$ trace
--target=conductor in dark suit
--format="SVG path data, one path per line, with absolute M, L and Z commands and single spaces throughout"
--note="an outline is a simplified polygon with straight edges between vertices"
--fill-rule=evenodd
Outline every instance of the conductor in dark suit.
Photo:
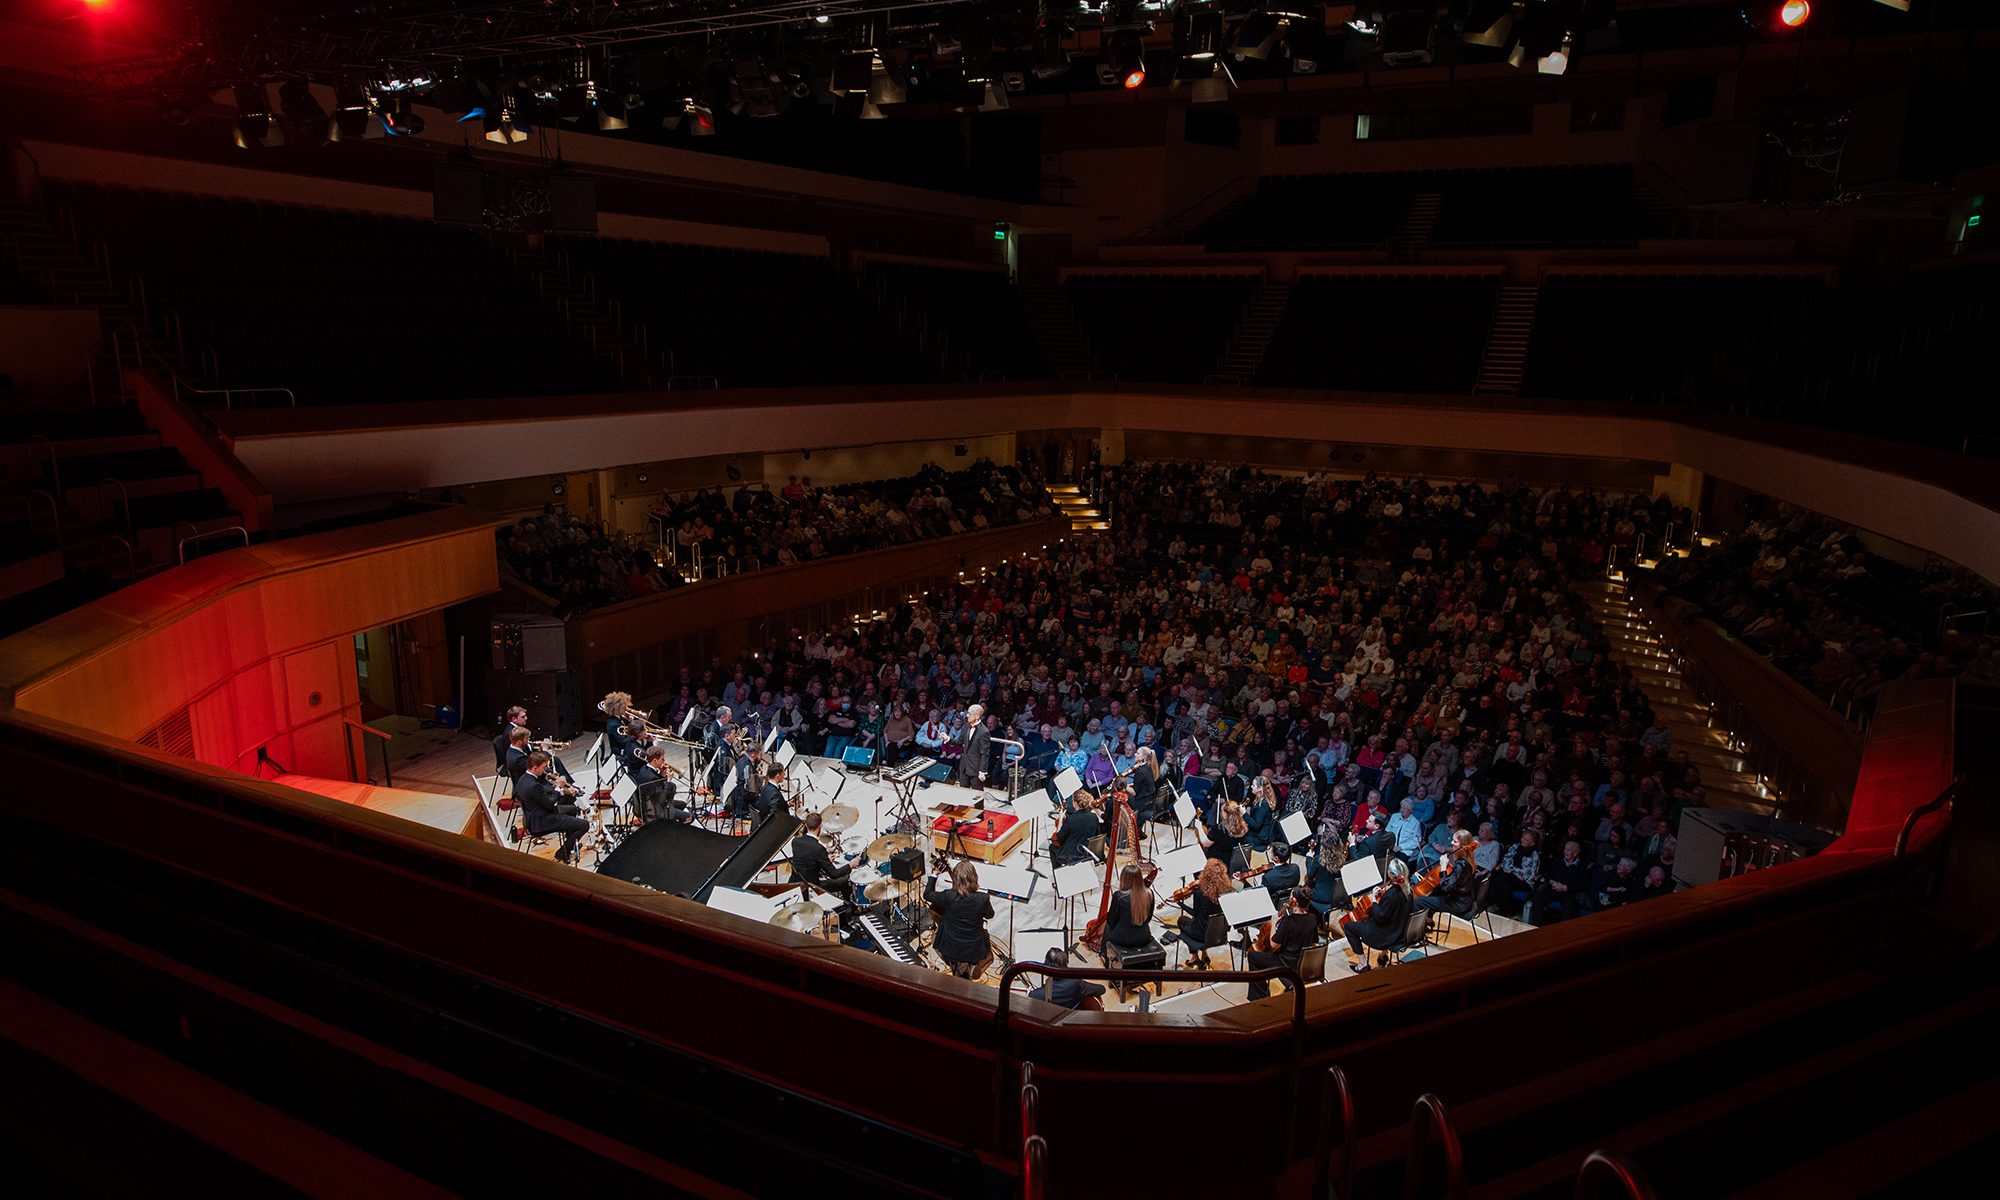
M 967 711 L 968 730 L 957 770 L 957 782 L 960 786 L 977 789 L 983 787 L 987 778 L 991 745 L 984 707 L 975 703 Z
M 560 832 L 565 836 L 557 852 L 557 860 L 568 864 L 574 860 L 580 835 L 589 829 L 589 822 L 579 815 L 576 806 L 560 802 L 547 778 L 552 759 L 545 751 L 533 751 L 528 755 L 523 773 L 515 786 L 515 798 L 522 808 L 526 827 L 529 833 L 537 836 Z

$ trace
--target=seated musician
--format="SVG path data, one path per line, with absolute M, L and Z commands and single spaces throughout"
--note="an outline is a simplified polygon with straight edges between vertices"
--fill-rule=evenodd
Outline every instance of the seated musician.
M 1234 890 L 1235 885 L 1225 866 L 1219 860 L 1209 859 L 1196 879 L 1195 888 L 1188 901 L 1186 914 L 1180 917 L 1177 923 L 1180 936 L 1190 948 L 1187 965 L 1207 967 L 1209 963 L 1205 941 L 1211 918 L 1221 915 L 1220 897 Z
M 508 753 L 512 745 L 512 734 L 517 729 L 525 731 L 527 727 L 527 709 L 517 705 L 507 709 L 499 732 L 492 740 L 495 756 L 495 772 L 503 771 L 508 765 Z M 520 772 L 509 772 L 511 778 Z
M 1344 928 L 1350 949 L 1360 959 L 1350 967 L 1357 973 L 1369 970 L 1368 948 L 1387 950 L 1401 944 L 1407 932 L 1411 903 L 1408 869 L 1402 860 L 1391 857 L 1386 869 L 1387 882 L 1379 888 L 1367 917 L 1358 921 L 1349 921 Z
M 1100 802 L 1096 796 L 1085 790 L 1080 790 L 1072 797 L 1073 809 L 1066 814 L 1051 841 L 1051 859 L 1057 867 L 1068 866 L 1089 859 L 1090 854 L 1087 843 L 1102 831 L 1102 823 L 1097 812 Z
M 647 748 L 643 762 L 631 776 L 636 786 L 633 801 L 634 814 L 642 821 L 665 817 L 685 821 L 691 817 L 687 807 L 677 800 L 677 784 L 666 773 L 666 752 L 664 747 L 655 745 Z
M 1197 838 L 1209 858 L 1215 859 L 1229 866 L 1247 839 L 1248 829 L 1241 804 L 1225 800 L 1221 805 L 1221 815 L 1215 826 L 1197 826 Z
M 991 898 L 980 889 L 977 873 L 971 859 L 962 859 L 951 868 L 948 882 L 944 875 L 945 861 L 941 856 L 937 864 L 940 873 L 934 877 L 925 898 L 937 921 L 934 949 L 954 976 L 964 979 L 977 979 L 992 956 L 992 947 L 984 925 L 994 914 Z
M 823 819 L 820 813 L 810 813 L 805 819 L 802 829 L 791 842 L 789 852 L 793 877 L 833 895 L 843 904 L 852 897 L 851 872 L 854 859 L 847 856 L 836 866 L 821 840 Z
M 738 820 L 748 819 L 752 809 L 757 810 L 761 815 L 767 768 L 760 750 L 753 746 L 749 751 L 736 759 L 725 781 L 725 788 L 722 793 L 727 796 L 733 817 Z
M 1252 780 L 1250 787 L 1250 802 L 1244 815 L 1247 828 L 1247 842 L 1252 850 L 1262 853 L 1268 850 L 1277 831 L 1278 818 L 1274 793 L 1269 780 L 1260 775 Z
M 703 749 L 712 761 L 730 753 L 733 749 L 731 742 L 736 730 L 732 720 L 732 710 L 726 705 L 715 708 L 714 719 L 705 726 L 703 732 Z
M 607 694 L 598 706 L 605 719 L 605 729 L 612 754 L 623 755 L 629 751 L 635 739 L 627 727 L 629 719 L 637 715 L 631 711 L 632 697 L 628 692 L 614 691 Z
M 1087 1002 L 1103 995 L 1105 991 L 1104 985 L 1072 977 L 1051 978 L 1041 986 L 1031 989 L 1028 994 L 1032 998 L 1073 1010 L 1085 1007 Z M 1054 967 L 1069 966 L 1068 953 L 1059 946 L 1049 950 L 1044 959 L 1046 965 Z M 1102 1003 L 1090 1006 L 1100 1009 Z
M 1270 850 L 1272 861 L 1260 878 L 1260 882 L 1270 891 L 1274 906 L 1280 906 L 1285 896 L 1300 885 L 1302 877 L 1301 867 L 1292 861 L 1291 847 L 1281 840 L 1272 843 Z
M 590 828 L 588 821 L 579 815 L 576 805 L 563 802 L 550 778 L 552 760 L 546 752 L 537 750 L 527 754 L 521 776 L 515 786 L 515 798 L 522 808 L 525 826 L 531 835 L 562 833 L 564 837 L 556 856 L 559 862 L 569 863 L 574 860 L 580 835 Z
M 1284 966 L 1297 969 L 1305 951 L 1318 942 L 1321 928 L 1318 917 L 1309 906 L 1309 894 L 1303 889 L 1294 888 L 1286 897 L 1272 928 L 1270 951 L 1252 949 L 1246 956 L 1247 965 L 1253 970 Z M 1265 999 L 1270 993 L 1269 980 L 1252 980 L 1247 987 L 1247 1000 Z
M 527 766 L 527 761 L 532 751 L 530 730 L 524 726 L 516 726 L 510 731 L 508 747 L 505 753 L 503 768 L 508 777 L 518 783 Z
M 1340 873 L 1347 860 L 1345 841 L 1337 830 L 1323 829 L 1315 851 L 1308 856 L 1306 862 L 1310 905 L 1323 919 L 1329 916 L 1334 908 L 1345 904 L 1348 898 Z
M 1356 836 L 1348 850 L 1349 861 L 1365 858 L 1385 859 L 1393 848 L 1393 839 L 1384 828 L 1382 820 L 1378 815 L 1371 812 L 1366 819 L 1364 831 Z
M 1473 911 L 1476 891 L 1474 884 L 1476 872 L 1472 859 L 1476 844 L 1472 834 L 1459 828 L 1454 834 L 1454 846 L 1444 861 L 1444 872 L 1437 886 L 1428 894 L 1415 899 L 1419 907 L 1460 917 L 1470 917 Z
M 767 819 L 786 804 L 783 786 L 786 778 L 784 765 L 772 762 L 764 774 L 762 785 L 752 802 L 760 821 Z
M 1105 945 L 1115 945 L 1123 949 L 1135 949 L 1147 946 L 1153 941 L 1149 926 L 1154 910 L 1154 896 L 1144 881 L 1143 873 L 1136 863 L 1129 863 L 1120 870 L 1118 891 L 1110 898 L 1104 935 Z

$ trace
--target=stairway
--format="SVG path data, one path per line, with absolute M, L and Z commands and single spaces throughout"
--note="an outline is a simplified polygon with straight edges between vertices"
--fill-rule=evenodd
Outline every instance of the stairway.
M 571 339 L 589 344 L 598 357 L 614 363 L 622 383 L 631 388 L 651 388 L 663 382 L 666 373 L 657 368 L 651 346 L 653 330 L 625 329 L 614 299 L 610 311 L 601 310 L 595 298 L 595 289 L 587 277 L 572 278 L 540 245 L 511 250 L 508 255 L 517 272 L 533 285 L 545 303 L 562 314 Z
M 1226 381 L 1247 384 L 1254 381 L 1266 350 L 1283 316 L 1293 291 L 1295 284 L 1263 282 L 1250 300 L 1218 369 L 1217 375 Z
M 1058 379 L 1089 374 L 1099 369 L 1092 351 L 1065 294 L 1059 287 L 1017 285 L 1023 308 L 1051 371 Z
M 1059 511 L 1070 519 L 1072 532 L 1108 531 L 1110 527 L 1109 521 L 1094 507 L 1094 502 L 1076 485 L 1051 485 L 1047 490 Z
M 1639 211 L 1645 236 L 1674 238 L 1692 235 L 1692 222 L 1655 190 L 1643 185 L 1634 185 L 1632 192 L 1633 204 Z
M 1397 229 L 1386 244 L 1391 258 L 1414 258 L 1429 246 L 1442 205 L 1443 193 L 1435 191 L 1420 191 L 1412 194 L 1406 205 Z
M 1538 304 L 1539 284 L 1524 285 L 1503 285 L 1497 298 L 1474 395 L 1518 396 Z
M 1672 734 L 1671 753 L 1684 752 L 1700 773 L 1710 806 L 1769 815 L 1777 813 L 1776 804 L 1734 747 L 1735 733 L 1714 726 L 1708 708 L 1685 687 L 1678 668 L 1653 629 L 1651 619 L 1633 603 L 1626 582 L 1606 579 L 1576 584 L 1591 616 L 1610 643 L 1612 660 L 1629 669 L 1655 712 L 1664 718 Z

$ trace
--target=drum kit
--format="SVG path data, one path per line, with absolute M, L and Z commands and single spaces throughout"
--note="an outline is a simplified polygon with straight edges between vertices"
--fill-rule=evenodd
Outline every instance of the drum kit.
M 781 906 L 769 920 L 772 925 L 809 936 L 836 943 L 841 941 L 837 917 L 832 910 L 812 901 L 799 900 Z

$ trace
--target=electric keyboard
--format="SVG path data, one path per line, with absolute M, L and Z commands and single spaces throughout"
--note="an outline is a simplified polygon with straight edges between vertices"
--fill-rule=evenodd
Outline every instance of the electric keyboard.
M 900 784 L 916 778 L 937 764 L 936 758 L 918 756 L 885 771 L 883 777 L 886 782 L 893 784 Z
M 858 922 L 869 938 L 878 952 L 898 962 L 914 965 L 920 965 L 914 953 L 901 937 L 892 932 L 887 922 L 875 914 L 863 912 L 858 918 Z

